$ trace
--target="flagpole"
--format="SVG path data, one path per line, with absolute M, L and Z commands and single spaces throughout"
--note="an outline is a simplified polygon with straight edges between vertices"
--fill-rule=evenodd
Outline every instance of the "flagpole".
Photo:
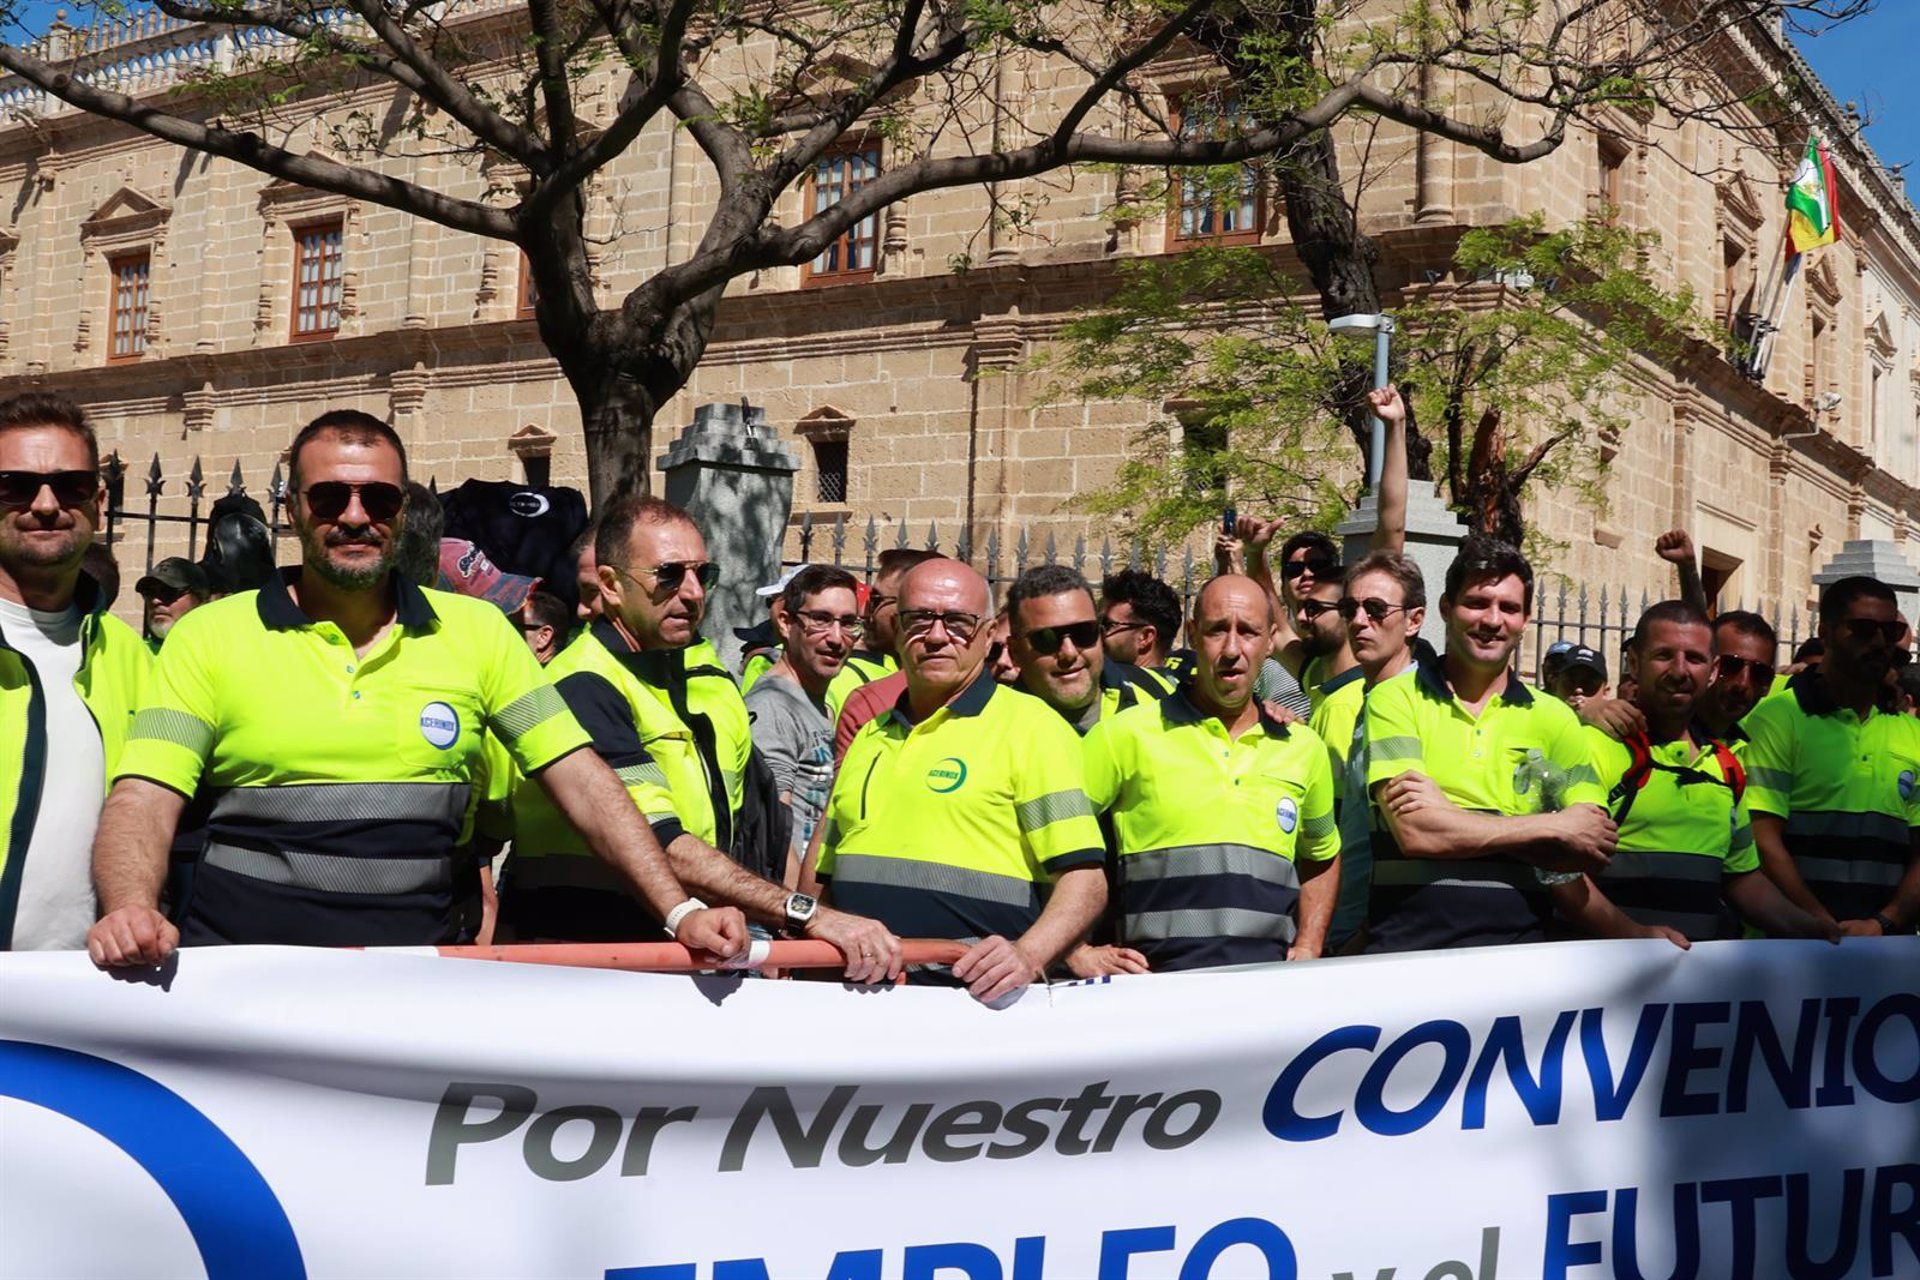
M 1772 281 L 1771 297 L 1756 325 L 1753 352 L 1747 363 L 1747 374 L 1756 381 L 1764 382 L 1784 310 L 1803 265 L 1804 253 L 1793 252 L 1792 216 L 1790 208 L 1783 233 L 1788 251 L 1784 269 L 1777 267 L 1769 274 Z M 1818 145 L 1818 130 L 1809 133 L 1802 155 L 1813 152 Z
M 1780 326 L 1780 319 L 1801 273 L 1806 254 L 1794 254 L 1788 260 L 1771 305 L 1757 327 L 1755 348 L 1749 367 L 1750 376 L 1757 381 L 1764 382 Z

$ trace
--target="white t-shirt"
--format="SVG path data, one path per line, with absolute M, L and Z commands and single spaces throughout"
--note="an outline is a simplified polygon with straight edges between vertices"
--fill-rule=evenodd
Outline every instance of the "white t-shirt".
M 105 793 L 105 761 L 99 729 L 73 685 L 82 657 L 79 610 L 45 613 L 0 599 L 0 631 L 37 673 L 45 702 L 48 749 L 37 816 L 26 853 L 12 943 L 15 950 L 82 949 L 96 911 L 90 864 L 91 848 Z

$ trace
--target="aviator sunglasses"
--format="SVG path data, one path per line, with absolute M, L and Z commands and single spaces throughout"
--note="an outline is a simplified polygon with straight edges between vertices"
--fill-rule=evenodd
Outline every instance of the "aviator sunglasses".
M 303 492 L 303 499 L 313 517 L 327 521 L 337 521 L 347 510 L 355 493 L 359 496 L 361 507 L 370 522 L 379 523 L 392 521 L 405 505 L 405 492 L 400 486 L 385 482 L 352 483 L 336 481 L 320 481 L 307 486 Z

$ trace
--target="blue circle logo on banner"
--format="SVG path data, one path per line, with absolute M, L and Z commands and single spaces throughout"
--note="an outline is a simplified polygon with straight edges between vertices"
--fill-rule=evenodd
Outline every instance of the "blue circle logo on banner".
M 97 1056 L 29 1042 L 0 1040 L 0 1095 L 48 1109 L 91 1129 L 133 1159 L 158 1185 L 179 1212 L 198 1249 L 209 1280 L 304 1280 L 307 1274 L 295 1233 L 283 1207 L 254 1164 L 211 1120 L 176 1093 L 146 1075 Z

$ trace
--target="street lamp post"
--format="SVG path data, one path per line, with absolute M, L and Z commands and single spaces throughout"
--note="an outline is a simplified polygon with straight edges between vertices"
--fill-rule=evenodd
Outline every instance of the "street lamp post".
M 1360 331 L 1370 331 L 1374 334 L 1375 350 L 1373 388 L 1385 387 L 1389 382 L 1391 338 L 1396 326 L 1392 317 L 1384 314 L 1349 314 L 1329 321 L 1329 329 L 1337 333 Z M 1373 415 L 1368 465 L 1368 489 L 1377 492 L 1380 482 L 1385 446 L 1385 423 L 1377 414 Z

